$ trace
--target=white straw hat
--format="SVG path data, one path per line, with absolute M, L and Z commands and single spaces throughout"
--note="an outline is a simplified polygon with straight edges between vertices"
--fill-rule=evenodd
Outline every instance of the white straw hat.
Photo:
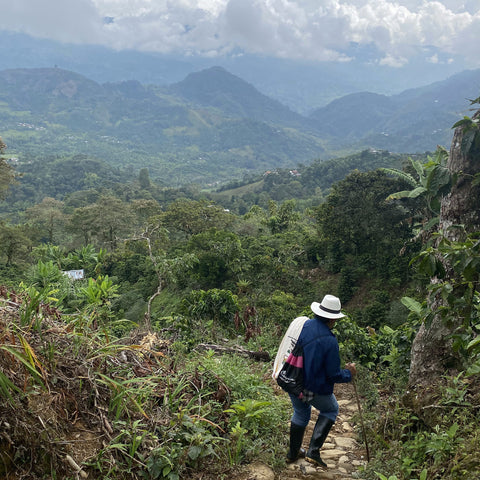
M 315 302 L 311 303 L 311 309 L 313 313 L 321 317 L 331 319 L 338 319 L 346 316 L 341 312 L 341 304 L 340 299 L 332 295 L 325 295 L 321 303 Z

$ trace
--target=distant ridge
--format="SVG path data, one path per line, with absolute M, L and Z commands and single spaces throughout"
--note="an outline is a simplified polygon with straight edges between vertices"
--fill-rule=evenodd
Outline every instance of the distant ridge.
M 452 125 L 469 112 L 468 98 L 476 98 L 480 93 L 480 70 L 466 71 L 426 87 L 407 90 L 397 95 L 389 96 L 366 92 L 346 95 L 313 112 L 307 117 L 294 112 L 289 108 L 261 93 L 249 83 L 221 67 L 214 67 L 186 75 L 184 80 L 167 86 L 145 85 L 135 80 L 100 84 L 79 74 L 58 68 L 0 70 L 0 102 L 2 109 L 0 120 L 0 134 L 14 156 L 46 154 L 64 155 L 87 154 L 105 160 L 114 166 L 135 169 L 148 167 L 152 175 L 167 183 L 173 178 L 175 183 L 210 183 L 240 177 L 246 173 L 307 164 L 315 160 L 341 156 L 371 148 L 399 153 L 419 153 L 435 150 L 437 145 L 449 145 L 452 137 Z
M 427 85 L 461 71 L 463 67 L 458 64 L 412 62 L 400 68 L 370 63 L 369 50 L 355 52 L 355 59 L 349 62 L 328 62 L 314 63 L 252 55 L 239 55 L 211 58 L 192 56 L 166 55 L 152 52 L 119 51 L 96 45 L 82 45 L 63 43 L 8 31 L 0 31 L 0 64 L 2 69 L 58 67 L 77 72 L 99 83 L 137 80 L 141 83 L 163 86 L 181 81 L 190 73 L 218 65 L 255 86 L 259 91 L 296 111 L 305 114 L 338 98 L 351 93 L 366 91 L 389 95 L 398 93 L 408 88 Z
M 307 127 L 306 119 L 289 108 L 259 92 L 253 85 L 230 73 L 222 67 L 216 66 L 201 71 L 189 74 L 184 80 L 170 86 L 168 91 L 185 99 L 203 106 L 215 107 L 227 115 L 242 118 L 248 118 L 269 123 L 286 125 L 298 127 Z
M 348 95 L 334 101 L 324 107 L 313 111 L 310 117 L 321 137 L 337 137 L 343 136 L 351 146 L 366 145 L 401 152 L 417 152 L 435 149 L 435 145 L 448 145 L 452 134 L 451 127 L 459 119 L 468 114 L 469 98 L 476 98 L 480 93 L 480 69 L 464 71 L 445 80 L 425 87 L 407 90 L 397 95 L 387 96 L 365 92 Z
M 0 118 L 0 134 L 7 144 L 11 155 L 21 158 L 25 156 L 87 154 L 106 161 L 115 167 L 137 170 L 148 166 L 152 177 L 168 184 L 210 183 L 238 177 L 249 171 L 259 172 L 278 167 L 291 167 L 318 157 L 325 152 L 320 139 L 300 127 L 296 128 L 292 119 L 300 117 L 287 108 L 256 91 L 251 85 L 221 69 L 214 69 L 206 72 L 209 82 L 217 86 L 212 93 L 220 92 L 219 97 L 208 97 L 209 92 L 202 84 L 204 73 L 192 77 L 174 94 L 170 88 L 143 85 L 134 80 L 100 84 L 78 74 L 57 68 L 41 69 L 16 69 L 0 71 L 0 99 L 3 114 Z M 265 105 L 269 105 L 269 121 L 262 119 L 261 111 Z M 254 102 L 261 102 L 256 108 Z M 191 100 L 182 96 L 189 95 Z
M 313 111 L 310 117 L 314 124 L 320 135 L 333 136 L 338 136 L 340 131 L 347 138 L 359 139 L 372 131 L 377 131 L 382 128 L 382 124 L 396 111 L 397 105 L 394 99 L 386 96 L 368 92 L 362 92 L 348 95 L 335 100 L 324 107 Z
M 106 92 L 101 85 L 77 73 L 57 68 L 40 68 L 38 69 L 13 69 L 0 71 L 0 97 L 12 105 L 37 111 L 43 111 L 47 103 L 55 103 L 67 98 L 70 102 L 83 101 L 87 98 L 92 99 L 105 96 Z

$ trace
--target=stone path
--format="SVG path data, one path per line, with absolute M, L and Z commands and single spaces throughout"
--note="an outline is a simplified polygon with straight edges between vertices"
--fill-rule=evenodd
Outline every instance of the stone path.
M 359 412 L 354 394 L 353 385 L 336 385 L 335 393 L 340 407 L 340 411 L 335 424 L 330 432 L 324 445 L 321 450 L 321 457 L 327 463 L 328 469 L 317 467 L 301 459 L 292 464 L 286 465 L 285 470 L 276 474 L 268 467 L 261 464 L 253 464 L 248 467 L 246 480 L 352 480 L 352 474 L 361 466 L 366 464 L 366 454 L 365 447 L 357 441 L 357 435 L 351 422 L 352 416 Z M 312 417 L 304 437 L 304 449 L 308 448 L 308 443 L 317 418 L 316 410 L 312 409 Z

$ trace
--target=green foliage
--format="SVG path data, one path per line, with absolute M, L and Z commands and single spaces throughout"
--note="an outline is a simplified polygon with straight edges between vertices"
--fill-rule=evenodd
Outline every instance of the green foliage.
M 295 213 L 295 200 L 292 199 L 285 201 L 279 206 L 274 202 L 272 200 L 269 205 L 269 216 L 266 222 L 272 234 L 280 233 L 285 231 L 290 228 L 299 217 L 297 213 Z
M 190 280 L 197 289 L 202 289 L 223 288 L 231 284 L 242 269 L 242 261 L 244 254 L 239 237 L 234 233 L 221 230 L 211 229 L 209 230 L 192 236 L 186 245 L 186 249 L 191 254 L 195 254 L 198 260 L 192 267 Z
M 240 214 L 246 213 L 250 205 L 259 205 L 263 208 L 268 209 L 270 200 L 280 203 L 295 198 L 296 209 L 301 210 L 306 207 L 318 206 L 324 200 L 324 196 L 334 184 L 342 180 L 353 171 L 366 172 L 381 167 L 400 167 L 407 157 L 406 155 L 393 154 L 387 151 L 365 150 L 346 157 L 339 158 L 315 160 L 309 165 L 299 165 L 296 170 L 279 168 L 266 172 L 263 176 L 249 174 L 245 174 L 243 181 L 235 180 L 220 187 L 212 196 L 218 198 L 225 207 Z
M 475 151 L 475 148 L 477 148 L 480 141 L 480 135 L 479 118 L 471 118 L 465 115 L 464 118 L 455 123 L 452 128 L 462 127 L 463 133 L 461 148 L 462 152 L 466 155 L 471 153 Z M 478 98 L 472 101 L 471 99 L 471 104 L 479 103 Z
M 46 197 L 52 197 L 58 200 L 68 195 L 73 195 L 77 192 L 91 188 L 111 187 L 117 182 L 121 181 L 126 182 L 129 177 L 127 173 L 123 173 L 103 161 L 81 154 L 69 156 L 57 155 L 45 155 L 42 148 L 42 154 L 37 154 L 31 157 L 27 155 L 17 168 L 22 175 L 18 182 L 13 186 L 9 200 L 10 205 L 20 205 L 27 202 L 31 205 L 38 204 Z M 93 186 L 87 178 L 94 174 L 99 179 Z
M 267 332 L 276 326 L 281 326 L 283 332 L 285 331 L 292 320 L 298 316 L 298 310 L 299 306 L 297 300 L 293 294 L 284 292 L 279 290 L 276 290 L 270 294 L 262 296 L 258 299 L 256 308 L 262 325 L 264 325 Z
M 480 372 L 479 242 L 476 234 L 455 242 L 439 238 L 417 256 L 418 273 L 413 284 L 408 264 L 418 249 L 411 220 L 422 222 L 438 213 L 439 201 L 449 188 L 444 151 L 440 150 L 432 158 L 414 157 L 396 179 L 378 171 L 359 172 L 374 165 L 396 169 L 405 157 L 373 151 L 299 167 L 297 171 L 281 169 L 252 177 L 234 191 L 207 192 L 194 185 L 180 189 L 156 186 L 154 177 L 167 153 L 162 153 L 153 171 L 149 166 L 135 173 L 143 153 L 132 159 L 129 182 L 124 172 L 112 170 L 86 156 L 45 159 L 45 171 L 53 178 L 43 179 L 35 159 L 22 162 L 27 182 L 14 192 L 15 202 L 3 208 L 24 212 L 34 197 L 36 205 L 29 210 L 31 227 L 23 223 L 25 216 L 17 215 L 18 225 L 0 224 L 0 272 L 11 275 L 14 267 L 24 280 L 15 346 L 6 344 L 0 350 L 25 375 L 20 389 L 8 369 L 0 370 L 0 393 L 6 404 L 17 405 L 29 389 L 60 392 L 58 398 L 68 398 L 77 382 L 82 385 L 75 398 L 88 406 L 89 416 L 101 412 L 99 423 L 111 434 L 90 466 L 92 473 L 103 478 L 189 478 L 200 471 L 218 478 L 231 467 L 259 458 L 280 469 L 290 408 L 287 397 L 275 395 L 269 380 L 271 366 L 231 355 L 200 354 L 197 344 L 211 342 L 274 354 L 284 331 L 294 317 L 310 313 L 308 306 L 328 292 L 337 292 L 350 315 L 335 326 L 343 362 L 357 361 L 368 421 L 366 432 L 379 455 L 363 473 L 367 479 L 468 478 L 466 472 L 477 467 L 472 457 L 476 445 L 474 374 Z M 438 314 L 455 327 L 453 346 L 469 367 L 466 372 L 445 380 L 442 399 L 431 399 L 439 420 L 431 430 L 405 406 L 411 344 L 419 325 Z M 145 313 L 149 308 L 159 351 L 138 346 Z M 427 275 L 439 280 L 426 293 L 443 301 L 440 310 L 430 311 L 423 297 Z M 241 139 L 229 149 L 246 163 L 253 162 L 253 152 L 241 149 Z M 87 279 L 73 282 L 61 273 L 68 269 L 84 269 Z M 54 318 L 63 336 L 57 342 L 48 336 Z M 124 121 L 122 132 L 132 127 L 141 139 L 141 128 Z M 43 199 L 50 185 L 66 179 L 52 190 L 53 199 Z M 192 143 L 188 156 L 182 162 L 199 156 Z M 203 160 L 213 171 L 215 154 Z M 75 160 L 82 167 L 80 176 L 73 175 Z M 22 271 L 33 259 L 36 263 L 25 276 Z M 239 122 L 220 127 L 220 136 Z M 455 280 L 445 277 L 446 267 L 455 273 Z M 162 134 L 178 139 L 178 129 Z M 69 354 L 73 366 L 63 369 Z M 171 107 L 181 118 L 185 111 Z
M 30 258 L 29 256 L 32 245 L 32 231 L 27 225 L 15 225 L 5 224 L 0 221 L 0 262 L 5 264 L 5 270 L 12 270 L 24 274 L 24 271 L 30 263 Z M 9 275 L 10 279 L 15 276 Z
M 58 266 L 54 264 L 51 260 L 45 263 L 39 260 L 36 266 L 33 267 L 29 277 L 29 281 L 40 290 L 44 290 L 52 286 L 58 285 L 63 277 L 63 275 Z
M 401 480 L 396 475 L 392 475 L 388 477 L 380 473 L 376 472 L 375 472 L 379 479 L 382 480 Z M 427 476 L 428 472 L 425 468 L 420 474 L 418 478 L 418 480 L 427 480 Z M 410 478 L 410 480 L 417 480 L 416 478 Z
M 480 243 L 476 234 L 467 235 L 464 241 L 452 241 L 440 236 L 437 248 L 429 247 L 423 250 L 415 259 L 416 265 L 420 272 L 429 276 L 438 278 L 437 282 L 429 284 L 428 292 L 431 297 L 442 299 L 441 307 L 433 310 L 421 306 L 409 298 L 404 301 L 408 303 L 409 308 L 422 318 L 428 326 L 435 315 L 440 315 L 444 323 L 452 327 L 453 335 L 453 348 L 463 356 L 466 369 L 473 374 L 479 370 L 480 354 L 477 338 L 479 333 L 480 313 L 478 285 L 480 280 Z M 446 276 L 446 268 L 450 268 L 450 274 Z
M 21 326 L 27 326 L 32 327 L 37 330 L 40 330 L 43 317 L 43 312 L 40 306 L 58 303 L 58 299 L 54 296 L 58 291 L 55 287 L 48 284 L 39 288 L 35 285 L 27 286 L 23 284 L 20 284 L 20 288 L 25 295 L 25 299 L 21 306 L 20 315 L 20 322 Z
M 375 421 L 368 415 L 368 420 L 372 429 L 369 433 L 371 445 L 376 454 L 363 473 L 361 478 L 390 478 L 405 480 L 427 478 L 439 478 L 452 480 L 476 478 L 480 463 L 476 459 L 476 442 L 479 438 L 475 428 L 476 409 L 471 400 L 479 396 L 475 387 L 462 373 L 456 376 L 446 376 L 442 380 L 441 396 L 432 400 L 432 404 L 425 407 L 424 416 L 434 415 L 439 421 L 432 427 L 427 427 L 419 417 L 413 416 L 405 400 L 411 392 L 399 391 L 404 401 L 397 401 L 396 397 L 382 397 L 381 392 L 373 416 L 382 412 L 380 421 Z
M 199 371 L 203 376 L 212 375 L 222 379 L 223 388 L 229 391 L 229 399 L 228 408 L 223 409 L 222 413 L 226 411 L 229 415 L 227 427 L 229 435 L 230 443 L 227 447 L 228 461 L 232 464 L 238 464 L 250 458 L 254 458 L 259 455 L 263 457 L 274 455 L 275 444 L 283 444 L 284 440 L 285 429 L 290 413 L 288 406 L 289 400 L 284 396 L 279 397 L 273 394 L 271 385 L 264 381 L 264 375 L 270 371 L 271 365 L 250 364 L 248 360 L 234 355 L 225 355 L 220 358 L 207 353 L 202 359 Z M 265 450 L 265 438 L 269 438 L 269 446 Z
M 6 160 L 3 156 L 6 146 L 1 137 L 0 138 L 0 199 L 4 198 L 6 194 L 8 189 L 15 179 L 15 175 L 14 170 L 12 166 L 6 162 Z
M 224 335 L 229 336 L 236 332 L 235 318 L 239 311 L 238 297 L 229 290 L 216 289 L 208 290 L 195 290 L 185 293 L 179 300 L 175 295 L 174 300 L 175 305 L 171 305 L 172 311 L 170 316 L 165 315 L 158 318 L 160 312 L 154 314 L 154 324 L 158 329 L 165 328 L 174 328 L 185 346 L 193 347 L 198 343 L 203 343 L 205 337 L 215 341 Z
M 39 385 L 43 388 L 45 388 L 42 376 L 41 366 L 36 358 L 32 357 L 32 351 L 27 342 L 23 342 L 24 352 L 20 352 L 12 347 L 6 346 L 0 347 L 7 352 L 10 353 L 11 357 L 18 361 L 20 365 L 24 367 L 28 375 L 30 380 L 33 380 L 33 384 Z M 10 386 L 7 381 L 7 387 L 13 392 L 20 392 L 17 388 Z
M 153 433 L 149 431 L 149 427 L 143 420 L 135 420 L 131 422 L 120 420 L 116 420 L 113 424 L 117 433 L 100 453 L 92 464 L 99 473 L 105 478 L 114 478 L 129 475 L 136 477 L 139 473 L 141 475 L 147 460 L 147 469 L 156 475 L 156 468 L 158 465 L 155 461 L 159 451 L 155 451 L 149 456 L 147 453 L 149 445 L 156 441 L 156 437 Z M 165 475 L 164 477 L 157 475 L 150 478 L 170 478 L 171 480 L 178 479 L 178 477 Z M 164 467 L 159 471 L 167 473 L 167 469 Z
M 418 322 L 405 323 L 395 328 L 383 325 L 377 330 L 370 327 L 360 327 L 352 318 L 348 317 L 335 323 L 335 332 L 339 341 L 342 359 L 346 362 L 354 361 L 366 368 L 372 370 L 381 378 L 384 385 L 389 385 L 394 389 L 403 388 L 408 379 L 411 343 L 417 331 Z
M 354 172 L 340 182 L 334 185 L 331 192 L 324 203 L 315 210 L 321 244 L 326 246 L 321 248 L 325 253 L 321 263 L 334 272 L 353 264 L 357 270 L 362 266 L 366 274 L 379 277 L 386 281 L 392 278 L 402 283 L 406 281 L 408 258 L 407 250 L 403 257 L 404 268 L 401 279 L 397 277 L 399 269 L 396 267 L 392 276 L 391 262 L 413 237 L 408 220 L 410 213 L 400 205 L 385 201 L 385 198 L 398 183 L 380 171 L 366 173 Z
M 66 216 L 63 212 L 64 207 L 64 203 L 53 198 L 49 197 L 45 197 L 40 203 L 29 208 L 25 212 L 32 225 L 37 229 L 39 237 L 44 241 L 47 241 L 51 244 L 59 241 L 62 233 L 62 228 L 65 223 Z
M 12 392 L 19 393 L 20 390 L 10 379 L 3 371 L 0 371 L 0 396 L 3 400 L 15 405 L 15 401 L 13 397 Z
M 110 388 L 112 392 L 110 403 L 110 410 L 114 415 L 115 419 L 118 420 L 122 417 L 132 414 L 136 411 L 146 417 L 144 407 L 142 404 L 145 400 L 152 396 L 155 385 L 151 378 L 135 378 L 123 380 L 116 380 L 100 374 L 99 377 L 99 382 L 104 384 Z
M 189 317 L 193 323 L 200 321 L 210 324 L 211 328 L 216 328 L 217 324 L 219 323 L 225 326 L 233 326 L 233 322 L 235 314 L 238 310 L 238 301 L 236 296 L 230 290 L 212 289 L 207 291 L 201 290 L 191 292 L 182 302 L 181 313 Z
M 339 182 L 355 171 L 360 172 L 365 172 L 372 171 L 378 168 L 386 167 L 401 166 L 406 157 L 405 155 L 394 154 L 384 150 L 376 150 L 370 149 L 345 157 L 336 158 L 326 161 L 316 160 L 303 171 L 300 180 L 305 187 L 312 191 L 319 188 L 322 191 L 326 191 L 333 185 Z
M 421 164 L 420 160 L 410 159 L 411 164 L 415 172 L 415 176 L 406 172 L 392 169 L 382 169 L 388 173 L 393 174 L 405 180 L 412 188 L 411 190 L 406 190 L 393 193 L 388 196 L 388 200 L 393 200 L 406 198 L 413 199 L 421 198 L 424 208 L 418 221 L 421 225 L 421 228 L 427 231 L 438 223 L 438 217 L 440 213 L 441 200 L 450 190 L 453 182 L 452 175 L 447 167 L 448 154 L 447 150 L 442 147 L 437 147 L 434 157 L 428 156 L 426 162 Z
M 229 438 L 230 442 L 229 453 L 229 457 L 228 455 L 230 465 L 236 465 L 241 464 L 243 457 L 243 450 L 247 441 L 246 437 L 248 430 L 243 427 L 239 421 L 231 429 Z
M 232 223 L 232 217 L 221 206 L 215 205 L 210 202 L 203 200 L 199 201 L 186 199 L 178 199 L 169 205 L 167 209 L 161 218 L 163 224 L 170 230 L 176 230 L 183 233 L 188 236 L 198 234 L 212 228 L 222 228 Z
M 174 448 L 161 447 L 154 450 L 150 454 L 146 463 L 148 474 L 154 479 L 165 478 L 169 480 L 179 480 L 180 477 L 176 471 L 176 462 L 181 452 L 178 451 Z
M 200 371 L 205 372 L 210 372 L 222 379 L 225 384 L 232 393 L 233 400 L 237 401 L 241 401 L 245 399 L 255 399 L 259 401 L 271 401 L 270 395 L 271 391 L 269 385 L 262 380 L 261 373 L 262 366 L 269 369 L 270 365 L 266 366 L 258 365 L 251 366 L 246 359 L 232 355 L 225 355 L 220 358 L 213 355 L 207 355 L 202 359 Z
M 101 248 L 97 251 L 94 246 L 89 244 L 81 247 L 68 254 L 66 260 L 67 267 L 71 269 L 84 269 L 86 276 L 92 275 L 98 272 L 102 263 L 105 259 L 107 252 L 106 250 Z
M 247 399 L 240 402 L 233 403 L 229 409 L 224 412 L 233 414 L 231 420 L 237 429 L 240 424 L 242 428 L 244 428 L 246 432 L 250 432 L 255 435 L 258 435 L 259 431 L 259 427 L 267 411 L 266 407 L 270 406 L 272 402 L 264 401 L 260 401 L 251 399 Z
M 377 351 L 381 364 L 379 373 L 382 380 L 386 386 L 391 384 L 394 389 L 398 385 L 401 389 L 407 384 L 410 365 L 411 344 L 418 330 L 418 323 L 414 322 L 408 322 L 394 329 L 384 324 L 380 329 L 380 334 L 377 343 Z
M 437 424 L 431 433 L 421 432 L 414 436 L 412 440 L 405 445 L 406 456 L 403 460 L 403 465 L 407 475 L 419 465 L 420 466 L 426 463 L 430 464 L 429 469 L 436 472 L 441 473 L 444 468 L 443 465 L 450 460 L 463 441 L 458 433 L 459 427 L 458 423 L 453 423 L 450 427 L 444 430 Z
M 100 275 L 97 279 L 89 278 L 87 287 L 81 289 L 81 292 L 85 298 L 88 304 L 95 306 L 100 306 L 108 304 L 112 298 L 114 298 L 117 294 L 118 286 L 113 284 L 113 282 L 109 279 L 108 275 L 104 277 Z
M 89 278 L 86 287 L 80 287 L 79 295 L 86 303 L 86 311 L 90 312 L 97 318 L 103 322 L 106 322 L 112 319 L 113 315 L 111 307 L 112 305 L 112 300 L 118 296 L 118 292 L 119 286 L 114 284 L 112 280 L 107 276 L 98 275 L 97 279 Z

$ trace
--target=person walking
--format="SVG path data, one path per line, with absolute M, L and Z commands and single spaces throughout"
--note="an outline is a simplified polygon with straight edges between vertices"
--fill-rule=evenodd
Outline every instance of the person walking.
M 305 322 L 296 343 L 303 348 L 304 391 L 300 398 L 290 393 L 293 410 L 290 426 L 290 443 L 287 455 L 287 463 L 291 463 L 304 456 L 309 463 L 323 467 L 327 466 L 320 456 L 320 450 L 337 418 L 339 407 L 333 391 L 335 383 L 346 383 L 351 382 L 356 373 L 355 363 L 346 363 L 345 369 L 341 369 L 338 341 L 331 330 L 338 319 L 345 317 L 341 310 L 341 304 L 340 299 L 332 295 L 325 295 L 321 302 L 312 302 L 311 307 L 314 316 Z M 301 448 L 305 430 L 310 420 L 312 406 L 318 410 L 319 414 L 312 434 L 307 453 Z

